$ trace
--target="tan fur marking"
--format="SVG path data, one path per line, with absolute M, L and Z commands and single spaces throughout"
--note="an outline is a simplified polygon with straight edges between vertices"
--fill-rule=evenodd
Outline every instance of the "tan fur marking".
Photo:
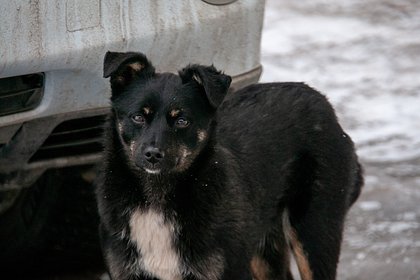
M 292 249 L 293 254 L 302 280 L 313 280 L 313 274 L 308 260 L 302 245 L 298 238 L 297 234 L 290 224 L 288 215 L 286 212 L 283 217 L 283 221 L 284 231 L 288 242 Z
M 190 150 L 185 146 L 181 145 L 179 150 L 178 159 L 178 163 L 176 169 L 178 171 L 183 171 L 187 169 L 190 165 L 194 159 L 197 155 L 197 152 L 193 152 Z
M 143 69 L 144 67 L 144 65 L 140 64 L 142 63 L 136 62 L 134 63 L 128 64 L 128 67 L 132 68 L 135 71 L 139 71 Z
M 251 261 L 250 265 L 252 276 L 253 274 L 253 279 L 258 280 L 264 280 L 268 279 L 269 270 L 269 266 L 268 265 L 264 260 L 257 256 L 254 256 Z
M 198 130 L 197 134 L 198 140 L 199 142 L 203 142 L 207 137 L 207 135 L 206 131 L 202 130 Z
M 135 141 L 132 141 L 129 146 L 131 153 L 132 156 L 134 156 L 134 153 L 135 143 L 136 145 Z
M 151 113 L 152 113 L 152 111 L 150 107 L 144 107 L 143 110 L 144 114 L 147 115 Z
M 170 111 L 170 116 L 173 117 L 177 117 L 179 115 L 180 111 L 181 110 L 175 109 L 174 109 Z
M 192 77 L 193 79 L 194 80 L 199 84 L 202 85 L 202 81 L 200 77 L 198 75 L 194 74 L 193 75 Z
M 291 240 L 292 248 L 293 252 L 302 280 L 312 280 L 313 278 L 312 272 L 306 255 L 303 249 L 302 245 L 297 238 L 295 233 L 291 235 L 295 236 Z

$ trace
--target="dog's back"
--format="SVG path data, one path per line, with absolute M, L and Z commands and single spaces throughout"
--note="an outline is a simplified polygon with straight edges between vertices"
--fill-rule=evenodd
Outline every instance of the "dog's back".
M 343 131 L 338 122 L 334 110 L 325 97 L 317 91 L 302 83 L 273 83 L 252 85 L 228 96 L 225 102 L 220 106 L 218 114 L 217 142 L 234 152 L 244 174 L 249 175 L 251 181 L 264 182 L 266 190 L 282 188 L 286 190 L 288 185 L 295 187 L 304 185 L 313 180 L 324 179 L 334 184 L 339 181 L 342 186 L 337 186 L 329 191 L 333 192 L 346 186 L 347 190 L 342 191 L 348 200 L 347 207 L 356 199 L 363 180 L 351 138 Z M 272 174 L 282 176 L 282 180 Z M 322 178 L 315 177 L 322 174 Z
M 259 203 L 258 209 L 265 209 L 258 218 L 268 224 L 278 215 L 287 215 L 287 224 L 284 219 L 273 224 L 272 232 L 268 232 L 265 236 L 276 236 L 260 249 L 258 262 L 260 267 L 271 267 L 263 273 L 268 279 L 277 263 L 272 263 L 272 250 L 287 241 L 292 248 L 303 279 L 334 279 L 336 266 L 340 249 L 341 235 L 345 214 L 359 194 L 363 183 L 362 171 L 354 151 L 354 146 L 350 138 L 339 125 L 333 109 L 325 97 L 315 90 L 302 83 L 274 83 L 253 85 L 243 89 L 229 96 L 219 109 L 218 120 L 218 142 L 234 153 L 241 170 L 247 191 L 255 203 Z M 279 252 L 277 259 L 286 259 L 287 252 Z M 283 233 L 278 232 L 279 227 L 283 227 Z M 290 272 L 282 271 L 284 277 Z M 274 195 L 279 199 L 271 199 Z

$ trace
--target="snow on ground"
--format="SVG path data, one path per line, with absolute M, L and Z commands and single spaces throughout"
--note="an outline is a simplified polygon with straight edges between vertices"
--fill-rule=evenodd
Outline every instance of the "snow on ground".
M 381 11 L 377 6 L 388 6 L 374 1 L 347 1 L 343 3 L 319 0 L 311 1 L 279 1 L 273 0 L 267 2 L 266 16 L 262 46 L 262 59 L 264 70 L 262 81 L 304 81 L 326 94 L 335 107 L 344 127 L 356 142 L 360 157 L 366 161 L 380 162 L 413 160 L 420 157 L 420 28 L 417 23 L 410 25 L 410 15 L 413 22 L 420 18 L 420 6 L 414 7 L 409 3 L 399 2 L 401 7 L 390 7 L 388 13 L 392 14 L 394 8 L 395 20 L 375 19 L 375 8 L 377 13 Z M 360 9 L 373 9 L 370 16 Z M 367 6 L 366 2 L 371 2 L 371 6 Z
M 355 142 L 365 171 L 365 185 L 362 195 L 350 211 L 344 237 L 337 279 L 368 279 L 372 280 L 411 279 L 420 279 L 420 0 L 350 0 L 346 1 L 318 0 L 289 1 L 285 0 L 267 0 L 262 46 L 263 82 L 280 81 L 303 81 L 325 94 L 334 106 L 341 124 Z

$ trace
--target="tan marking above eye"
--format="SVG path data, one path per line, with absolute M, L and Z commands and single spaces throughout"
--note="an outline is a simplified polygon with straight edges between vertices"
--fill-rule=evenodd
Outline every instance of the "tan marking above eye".
M 144 107 L 143 110 L 144 114 L 147 115 L 152 113 L 152 111 L 150 107 Z
M 193 81 L 194 79 L 198 84 L 202 85 L 202 81 L 200 77 L 196 74 L 193 74 L 192 79 L 193 77 Z
M 178 109 L 174 109 L 170 111 L 170 116 L 173 117 L 177 117 L 180 113 L 181 111 Z
M 133 63 L 127 65 L 135 71 L 139 71 L 143 69 L 144 67 L 144 65 L 140 64 L 142 63 L 137 62 Z

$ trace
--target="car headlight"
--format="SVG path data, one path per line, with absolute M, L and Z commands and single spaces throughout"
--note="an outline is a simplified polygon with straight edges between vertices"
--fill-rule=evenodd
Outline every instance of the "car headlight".
M 202 0 L 205 2 L 209 4 L 216 5 L 223 5 L 230 4 L 238 0 Z

